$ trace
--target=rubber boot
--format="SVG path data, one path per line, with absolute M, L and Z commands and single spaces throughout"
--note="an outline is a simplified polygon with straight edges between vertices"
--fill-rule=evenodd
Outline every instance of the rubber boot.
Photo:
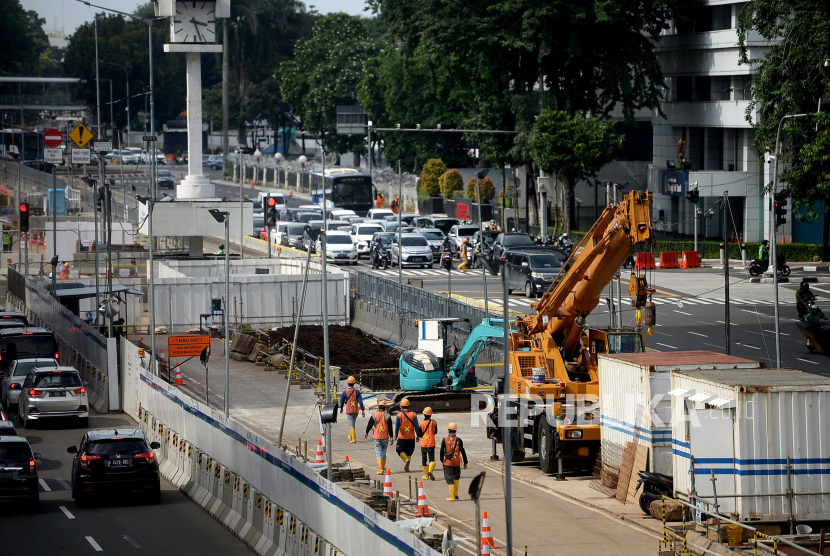
M 382 466 L 381 474 L 385 474 L 386 472 L 386 459 L 383 459 L 381 460 Z
M 428 469 L 428 476 L 429 480 L 435 481 L 434 471 L 436 464 L 434 461 L 429 464 Z
M 352 443 L 356 443 L 356 430 L 354 429 L 350 429 L 349 436 L 349 442 Z
M 422 466 L 423 472 L 423 480 L 427 480 L 430 479 L 429 474 L 429 466 Z
M 449 501 L 453 501 L 457 500 L 457 483 L 448 486 L 449 493 L 449 497 L 445 500 Z
M 384 461 L 380 459 L 377 459 L 378 469 L 378 470 L 375 475 L 383 475 L 384 473 Z
M 401 454 L 401 458 L 403 459 L 404 463 L 404 471 L 407 472 L 410 470 L 410 463 L 411 457 L 406 454 Z
M 456 500 L 459 500 L 458 491 L 459 493 L 459 480 L 455 480 L 454 483 L 454 495 Z

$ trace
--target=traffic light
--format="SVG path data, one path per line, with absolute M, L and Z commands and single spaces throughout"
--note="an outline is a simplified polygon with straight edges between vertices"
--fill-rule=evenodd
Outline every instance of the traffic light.
M 29 232 L 29 215 L 30 217 L 29 204 L 27 203 L 21 203 L 19 209 L 19 228 L 20 232 Z
M 775 226 L 777 227 L 781 226 L 787 222 L 786 218 L 788 201 L 786 198 L 776 198 L 775 203 Z
M 96 204 L 96 210 L 99 212 L 103 212 L 103 208 L 105 199 L 105 193 L 103 189 L 99 189 Z
M 265 221 L 266 225 L 269 229 L 276 225 L 277 219 L 277 199 L 274 197 L 267 197 L 266 200 Z
M 687 199 L 691 202 L 695 204 L 697 204 L 699 200 L 699 192 L 696 188 L 695 190 L 691 190 L 687 191 L 686 196 Z

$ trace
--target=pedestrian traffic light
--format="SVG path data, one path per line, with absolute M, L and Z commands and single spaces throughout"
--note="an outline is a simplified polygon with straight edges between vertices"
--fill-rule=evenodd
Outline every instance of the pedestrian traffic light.
M 787 214 L 787 210 L 788 200 L 784 198 L 776 198 L 775 203 L 775 226 L 777 227 L 781 226 L 787 222 L 786 216 Z
M 274 197 L 266 197 L 266 207 L 265 216 L 266 226 L 270 228 L 276 225 L 277 219 L 277 199 Z
M 29 232 L 29 215 L 30 217 L 29 204 L 27 203 L 21 203 L 19 209 L 19 228 L 20 232 Z
M 695 190 L 691 190 L 687 191 L 686 196 L 687 199 L 691 202 L 695 204 L 697 204 L 699 200 L 699 192 L 696 188 Z

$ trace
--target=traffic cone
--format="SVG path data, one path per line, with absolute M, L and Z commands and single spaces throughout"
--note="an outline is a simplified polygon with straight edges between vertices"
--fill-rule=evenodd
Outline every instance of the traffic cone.
M 490 547 L 487 545 L 485 543 L 482 547 L 481 556 L 490 556 L 491 554 Z
M 391 479 L 391 471 L 387 468 L 386 475 L 384 485 L 383 494 L 393 499 L 394 495 Z
M 181 372 L 180 365 L 177 364 L 176 368 L 175 369 L 175 380 L 174 385 L 179 386 L 184 386 L 185 384 L 183 380 L 183 377 Z
M 485 554 L 484 549 L 487 548 L 487 553 L 489 553 L 489 548 L 500 548 L 494 544 L 488 513 L 485 509 L 482 522 L 482 553 Z
M 318 443 L 316 451 L 316 456 L 315 463 L 326 463 L 325 457 L 323 449 L 322 439 L 318 439 Z
M 420 480 L 418 483 L 418 512 L 414 515 L 417 517 L 432 517 L 427 503 L 426 496 L 424 491 L 422 482 Z

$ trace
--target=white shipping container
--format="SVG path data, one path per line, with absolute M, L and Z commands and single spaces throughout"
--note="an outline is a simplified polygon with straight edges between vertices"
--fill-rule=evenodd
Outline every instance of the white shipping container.
M 720 513 L 742 521 L 755 520 L 785 521 L 790 517 L 790 505 L 786 493 L 791 489 L 795 493 L 791 516 L 798 521 L 830 520 L 830 378 L 798 371 L 776 369 L 747 372 L 697 371 L 672 373 L 672 433 L 674 445 L 673 469 L 675 494 L 688 494 L 694 488 L 697 495 L 711 502 L 713 492 L 712 477 L 714 472 Z
M 763 367 L 761 363 L 742 358 L 706 351 L 660 352 L 628 354 L 599 355 L 599 368 L 602 458 L 604 464 L 616 468 L 620 468 L 624 446 L 629 441 L 649 446 L 649 471 L 671 475 L 672 471 L 671 404 L 669 395 L 671 372 L 677 370 L 732 369 L 756 369 Z

